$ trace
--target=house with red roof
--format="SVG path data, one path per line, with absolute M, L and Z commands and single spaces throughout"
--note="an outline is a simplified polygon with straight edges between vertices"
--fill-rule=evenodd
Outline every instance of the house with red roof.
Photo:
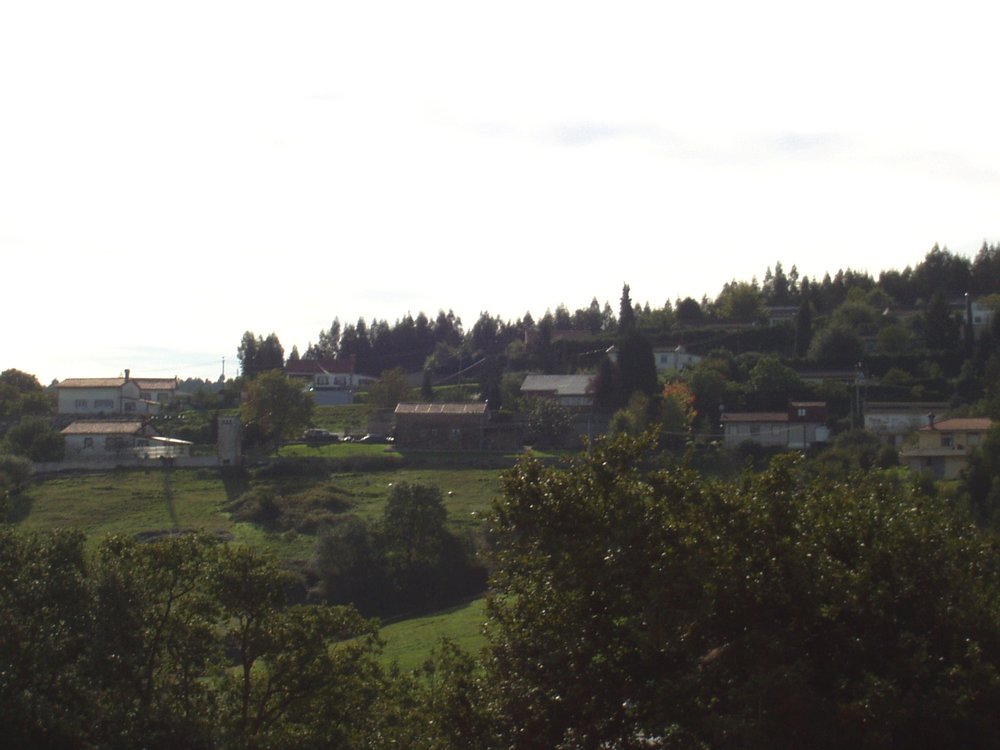
M 284 371 L 286 376 L 302 383 L 304 388 L 313 394 L 316 405 L 332 405 L 352 403 L 354 393 L 358 388 L 375 382 L 376 378 L 357 373 L 355 367 L 355 357 L 336 358 L 338 359 L 306 359 L 290 360 L 285 364 Z
M 817 443 L 827 442 L 830 433 L 826 425 L 828 405 L 824 402 L 791 402 L 787 410 L 779 412 L 725 412 L 722 416 L 723 442 L 731 448 L 748 441 L 767 447 L 803 450 Z
M 985 417 L 963 417 L 951 418 L 937 421 L 931 413 L 928 423 L 915 432 L 916 443 L 901 450 L 900 458 L 910 470 L 919 472 L 927 471 L 937 478 L 946 479 L 957 479 L 967 464 L 970 452 L 984 441 L 987 433 L 993 426 L 992 420 Z

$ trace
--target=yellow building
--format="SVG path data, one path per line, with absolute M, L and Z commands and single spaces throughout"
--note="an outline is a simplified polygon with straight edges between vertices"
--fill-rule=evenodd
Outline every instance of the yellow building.
M 929 424 L 916 431 L 916 445 L 904 448 L 899 456 L 911 471 L 927 471 L 937 478 L 948 479 L 956 479 L 966 465 L 969 454 L 973 448 L 981 445 L 992 425 L 992 419 L 980 417 L 952 418 L 936 422 L 931 414 Z

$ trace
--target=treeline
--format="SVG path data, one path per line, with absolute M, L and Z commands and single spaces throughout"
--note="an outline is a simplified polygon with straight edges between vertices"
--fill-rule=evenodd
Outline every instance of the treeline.
M 437 383 L 473 368 L 471 375 L 488 385 L 504 370 L 562 373 L 596 370 L 600 363 L 601 341 L 608 345 L 622 334 L 622 316 L 627 314 L 637 331 L 655 344 L 682 344 L 701 354 L 720 347 L 734 352 L 759 351 L 831 365 L 853 365 L 862 352 L 891 356 L 915 350 L 930 352 L 959 351 L 965 338 L 963 312 L 950 307 L 955 300 L 993 295 L 1000 291 L 1000 246 L 985 243 L 972 260 L 936 246 L 915 267 L 881 272 L 877 277 L 847 269 L 816 279 L 800 276 L 794 264 L 787 273 L 780 261 L 765 271 L 762 280 L 734 280 L 726 284 L 714 299 L 687 297 L 656 306 L 627 299 L 628 311 L 623 313 L 624 298 L 615 308 L 594 298 L 588 306 L 573 310 L 561 303 L 537 320 L 528 312 L 512 322 L 484 311 L 468 330 L 454 313 L 441 311 L 434 320 L 423 313 L 407 315 L 393 323 L 376 319 L 344 324 L 337 318 L 301 354 L 295 345 L 286 359 L 353 358 L 357 372 L 373 375 L 397 367 L 409 372 L 426 371 Z M 275 333 L 265 337 L 246 332 L 240 346 L 240 358 L 244 374 L 281 366 L 287 355 Z M 775 325 L 774 311 L 785 307 L 784 323 Z
M 818 473 L 791 456 L 733 482 L 706 479 L 684 464 L 671 463 L 649 440 L 620 437 L 555 467 L 526 459 L 505 474 L 503 490 L 488 519 L 491 573 L 484 652 L 471 655 L 444 643 L 423 668 L 410 675 L 380 666 L 378 631 L 352 608 L 290 603 L 291 580 L 270 557 L 194 535 L 143 542 L 113 536 L 89 552 L 80 533 L 37 535 L 0 530 L 0 733 L 11 746 L 43 748 L 490 748 L 996 747 L 1000 742 L 1000 582 L 998 538 L 960 506 L 888 471 Z

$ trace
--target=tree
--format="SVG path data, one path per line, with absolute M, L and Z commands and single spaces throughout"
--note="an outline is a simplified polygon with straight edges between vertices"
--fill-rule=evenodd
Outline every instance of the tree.
M 367 690 L 360 690 L 361 684 L 374 685 L 378 667 L 373 658 L 378 643 L 374 623 L 364 620 L 349 607 L 287 606 L 286 600 L 290 579 L 272 557 L 244 547 L 223 549 L 214 581 L 217 598 L 227 625 L 223 637 L 228 650 L 235 655 L 236 668 L 225 673 L 220 728 L 228 747 L 327 747 L 351 745 L 351 727 L 360 724 L 355 713 L 364 712 Z
M 540 449 L 563 448 L 573 422 L 569 411 L 555 400 L 550 398 L 532 398 L 527 401 L 525 410 L 527 419 L 527 441 Z
M 622 291 L 620 302 L 618 322 L 618 330 L 620 335 L 625 335 L 635 330 L 636 325 L 636 321 L 634 309 L 630 295 L 630 288 L 628 284 L 624 284 Z
M 35 376 L 13 368 L 0 372 L 0 420 L 14 420 L 24 416 L 42 416 L 52 412 L 52 404 Z
M 703 312 L 701 307 L 697 301 L 690 297 L 687 297 L 682 300 L 678 301 L 676 305 L 676 318 L 679 323 L 686 324 L 695 324 L 701 322 L 703 318 Z
M 318 341 L 316 345 L 310 345 L 306 352 L 305 358 L 318 360 L 325 359 L 335 359 L 339 354 L 341 331 L 341 326 L 339 318 L 334 318 L 330 328 L 319 332 Z
M 756 283 L 734 281 L 725 284 L 715 303 L 716 307 L 723 318 L 743 322 L 754 322 L 761 318 L 763 311 L 761 293 Z
M 1000 527 L 1000 424 L 992 428 L 981 445 L 973 449 L 961 477 L 960 493 L 976 519 L 982 524 Z
M 776 261 L 773 274 L 769 267 L 766 272 L 762 292 L 769 305 L 789 305 L 794 279 L 785 275 L 781 262 Z M 797 280 L 797 271 L 793 265 L 792 272 Z
M 0 502 L 20 492 L 28 483 L 34 470 L 31 461 L 21 456 L 5 454 L 0 454 Z M 0 523 L 4 520 L 8 508 L 0 504 Z
M 649 396 L 655 395 L 658 389 L 658 379 L 653 351 L 650 342 L 636 330 L 631 329 L 619 337 L 617 344 L 617 363 L 620 384 L 619 403 L 625 403 L 637 391 Z
M 420 579 L 414 572 L 416 567 L 432 569 L 438 566 L 443 545 L 442 541 L 446 533 L 444 525 L 447 515 L 439 489 L 432 486 L 399 482 L 392 487 L 383 513 L 382 528 L 389 567 L 398 577 Z
M 861 358 L 865 352 L 859 336 L 850 330 L 829 325 L 814 336 L 810 345 L 808 353 L 809 358 L 821 364 L 844 367 L 854 367 Z
M 402 369 L 397 367 L 392 369 L 383 371 L 378 381 L 369 387 L 368 393 L 371 404 L 380 409 L 394 409 L 400 402 L 404 401 L 410 390 L 410 386 L 406 374 Z
M 64 436 L 54 428 L 48 419 L 37 417 L 25 417 L 9 430 L 3 440 L 2 447 L 8 452 L 14 455 L 22 456 L 36 462 L 61 461 L 64 455 Z
M 800 305 L 795 321 L 795 355 L 798 357 L 804 357 L 809 348 L 812 337 L 812 306 L 804 294 L 803 299 Z
M 495 565 L 486 631 L 491 639 L 485 677 L 502 747 L 643 747 L 654 741 L 665 747 L 993 747 L 1000 739 L 1000 635 L 995 626 L 1000 590 L 996 539 L 977 531 L 947 503 L 877 474 L 855 474 L 835 480 L 803 476 L 794 460 L 779 460 L 763 473 L 733 483 L 707 482 L 686 468 L 657 469 L 651 440 L 600 441 L 590 454 L 556 468 L 525 460 L 507 474 L 491 520 Z
M 8 527 L 0 527 L 0 619 L 4 625 L 0 637 L 0 735 L 10 747 L 80 747 L 97 712 L 85 665 L 93 633 L 90 606 L 91 594 L 86 577 L 85 535 L 78 531 L 62 531 L 47 535 L 20 534 Z
M 246 385 L 246 398 L 241 407 L 241 418 L 249 433 L 258 436 L 260 444 L 277 451 L 282 441 L 295 436 L 310 423 L 314 404 L 310 395 L 279 371 L 267 371 L 252 380 Z
M 245 331 L 238 349 L 238 357 L 241 364 L 241 372 L 245 378 L 253 378 L 265 371 L 282 369 L 284 365 L 284 351 L 277 336 L 273 332 L 266 337 L 256 336 L 250 331 Z
M 676 449 L 682 446 L 690 439 L 691 433 L 697 414 L 694 407 L 694 395 L 688 384 L 682 381 L 665 384 L 662 390 L 660 402 L 660 422 L 662 429 L 662 439 L 669 446 Z
M 421 389 L 420 391 L 422 400 L 426 402 L 430 402 L 434 400 L 433 380 L 430 368 L 424 368 L 422 375 Z
M 144 545 L 129 537 L 113 535 L 102 541 L 93 565 L 94 610 L 93 673 L 100 692 L 101 710 L 98 731 L 108 744 L 119 733 L 138 738 L 147 746 L 207 746 L 213 729 L 209 719 L 214 709 L 214 696 L 204 676 L 215 670 L 223 658 L 215 632 L 221 613 L 205 582 L 217 572 L 217 549 L 213 541 L 196 535 L 179 536 Z
M 315 567 L 318 579 L 316 593 L 324 600 L 333 604 L 351 604 L 367 615 L 385 612 L 393 593 L 387 579 L 382 553 L 380 536 L 367 522 L 354 516 L 349 516 L 340 522 L 323 530 L 317 543 Z
M 749 375 L 750 394 L 755 402 L 754 408 L 762 410 L 784 410 L 789 400 L 800 396 L 804 389 L 804 384 L 796 372 L 782 363 L 780 359 L 773 355 L 765 355 L 760 357 L 751 369 Z
M 606 410 L 614 409 L 618 404 L 618 395 L 621 391 L 621 385 L 618 373 L 618 369 L 609 357 L 605 354 L 597 368 L 597 373 L 594 377 L 592 386 L 594 394 L 594 404 L 600 408 Z
M 482 589 L 481 571 L 473 567 L 461 541 L 446 529 L 447 514 L 439 488 L 429 485 L 401 482 L 393 485 L 384 510 L 381 527 L 384 564 L 387 577 L 393 588 L 393 598 L 396 612 L 433 609 L 454 600 L 456 596 L 466 596 Z
M 958 334 L 959 328 L 948 306 L 946 299 L 941 291 L 935 291 L 931 297 L 924 318 L 924 325 L 925 339 L 928 349 L 937 351 L 955 349 L 958 342 Z

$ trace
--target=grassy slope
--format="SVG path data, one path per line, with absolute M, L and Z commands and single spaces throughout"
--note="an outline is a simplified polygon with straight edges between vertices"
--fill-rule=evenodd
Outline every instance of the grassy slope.
M 396 663 L 402 671 L 408 671 L 419 668 L 442 638 L 448 638 L 467 651 L 476 652 L 487 644 L 481 630 L 485 618 L 485 598 L 480 598 L 471 602 L 431 615 L 410 619 L 387 625 L 381 631 L 386 643 L 383 658 L 386 663 Z
M 62 527 L 83 529 L 93 545 L 110 533 L 135 534 L 185 529 L 231 534 L 236 541 L 268 547 L 284 561 L 306 561 L 312 557 L 316 536 L 293 532 L 273 533 L 250 523 L 234 523 L 223 508 L 248 487 L 245 481 L 234 481 L 216 470 L 146 469 L 78 474 L 37 479 L 19 501 L 12 515 L 18 526 L 27 530 L 45 530 Z M 452 527 L 459 533 L 477 534 L 481 526 L 480 518 L 500 490 L 500 469 L 461 468 L 456 461 L 446 468 L 427 467 L 388 469 L 371 473 L 337 472 L 328 478 L 351 503 L 349 511 L 372 521 L 380 517 L 392 483 L 405 482 L 437 485 L 442 491 Z M 388 642 L 385 660 L 398 662 L 402 669 L 417 668 L 444 635 L 466 648 L 477 649 L 485 642 L 480 632 L 483 616 L 482 599 L 438 614 L 392 624 L 384 629 Z M 384 451 L 384 446 L 333 445 L 322 448 L 322 456 L 345 456 Z M 281 455 L 293 454 L 287 447 Z

